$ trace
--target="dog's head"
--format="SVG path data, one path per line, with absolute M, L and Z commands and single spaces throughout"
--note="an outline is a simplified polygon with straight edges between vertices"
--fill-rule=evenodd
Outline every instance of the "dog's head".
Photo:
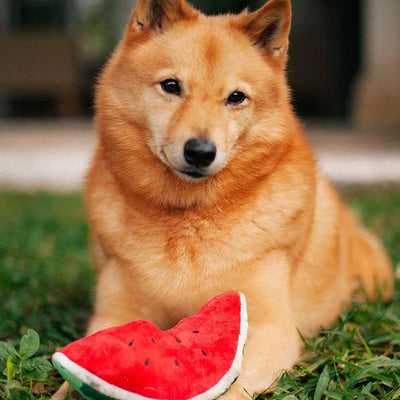
M 108 64 L 100 81 L 97 96 L 97 120 L 102 148 L 113 172 L 126 184 L 148 193 L 153 186 L 152 199 L 169 198 L 168 202 L 183 206 L 204 202 L 194 198 L 203 190 L 203 196 L 210 196 L 210 188 L 222 187 L 224 182 L 235 182 L 239 186 L 258 176 L 267 173 L 276 157 L 278 146 L 284 142 L 285 131 L 291 111 L 285 73 L 291 12 L 289 0 L 271 0 L 254 13 L 206 17 L 182 0 L 139 0 L 130 20 L 123 39 Z M 168 196 L 167 192 L 173 189 L 183 192 Z

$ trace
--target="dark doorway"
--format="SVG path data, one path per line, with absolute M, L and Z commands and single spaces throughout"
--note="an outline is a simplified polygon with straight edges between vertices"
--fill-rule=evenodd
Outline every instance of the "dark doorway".
M 350 98 L 356 75 L 360 66 L 361 50 L 361 0 L 326 0 L 322 1 L 308 0 L 292 1 L 293 7 L 293 20 L 291 38 L 290 57 L 288 65 L 288 71 L 289 81 L 293 89 L 293 102 L 300 115 L 316 117 L 344 118 L 348 116 Z

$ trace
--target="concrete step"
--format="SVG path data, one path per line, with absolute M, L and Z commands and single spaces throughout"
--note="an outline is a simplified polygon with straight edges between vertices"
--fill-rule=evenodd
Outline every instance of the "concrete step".
M 96 142 L 94 126 L 90 120 L 48 120 L 44 121 L 0 121 L 0 189 L 25 190 L 46 190 L 67 191 L 80 190 Z M 353 185 L 400 184 L 400 132 L 360 131 L 345 127 L 328 125 L 324 127 L 320 124 L 309 124 L 306 129 L 311 144 L 315 150 L 320 167 L 337 185 Z

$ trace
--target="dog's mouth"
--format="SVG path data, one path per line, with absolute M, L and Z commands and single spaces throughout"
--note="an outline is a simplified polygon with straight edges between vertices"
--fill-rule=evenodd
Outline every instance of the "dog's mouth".
M 176 168 L 173 164 L 169 162 L 168 158 L 165 153 L 164 148 L 162 148 L 159 154 L 161 161 L 171 168 L 171 170 L 177 174 L 180 177 L 186 180 L 199 182 L 212 175 L 207 169 L 199 168 L 186 168 L 188 167 L 180 168 Z
M 210 175 L 204 171 L 198 170 L 187 169 L 183 169 L 181 170 L 176 170 L 177 174 L 182 176 L 185 177 L 192 178 L 189 180 L 201 180 L 208 177 Z
M 199 179 L 204 178 L 208 175 L 206 173 L 194 170 L 181 170 L 180 172 L 192 178 Z

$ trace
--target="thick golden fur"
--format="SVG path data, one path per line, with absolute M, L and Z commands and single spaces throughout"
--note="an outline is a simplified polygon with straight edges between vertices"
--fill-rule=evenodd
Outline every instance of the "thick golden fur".
M 271 0 L 255 13 L 206 17 L 181 0 L 139 0 L 122 40 L 106 67 L 99 82 L 96 98 L 98 145 L 88 176 L 86 198 L 90 224 L 93 256 L 98 278 L 95 311 L 88 332 L 138 319 L 149 319 L 165 329 L 197 311 L 207 300 L 223 291 L 236 290 L 246 294 L 249 314 L 249 335 L 245 350 L 243 370 L 238 380 L 226 394 L 226 398 L 238 399 L 246 396 L 245 390 L 257 394 L 268 388 L 282 369 L 289 368 L 299 359 L 301 348 L 296 328 L 308 335 L 334 320 L 362 281 L 369 296 L 374 297 L 376 286 L 386 281 L 385 297 L 391 295 L 392 275 L 388 259 L 378 241 L 361 227 L 342 203 L 329 183 L 319 172 L 300 125 L 292 110 L 285 71 L 290 15 L 290 0 Z M 210 176 L 203 180 L 185 179 L 174 170 L 180 165 L 183 143 L 197 135 L 215 141 L 218 156 L 210 168 Z M 158 83 L 167 78 L 178 79 L 184 89 L 181 96 L 164 93 Z M 225 98 L 236 89 L 245 92 L 248 98 L 240 105 L 228 105 Z

